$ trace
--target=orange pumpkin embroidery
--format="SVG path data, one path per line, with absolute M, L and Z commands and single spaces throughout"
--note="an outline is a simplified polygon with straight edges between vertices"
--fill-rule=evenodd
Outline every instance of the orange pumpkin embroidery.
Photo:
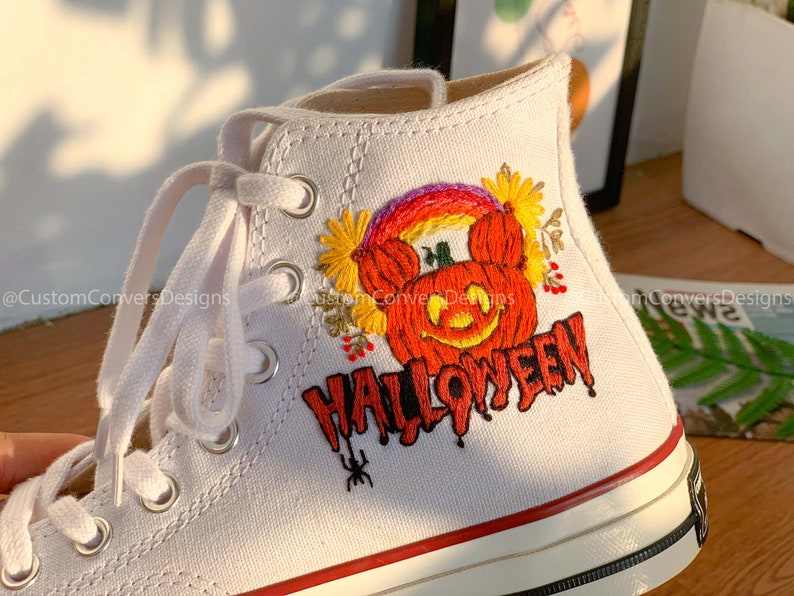
M 445 364 L 457 364 L 465 352 L 478 359 L 490 357 L 492 351 L 513 347 L 529 339 L 538 324 L 534 288 L 555 278 L 547 261 L 563 247 L 559 229 L 561 209 L 556 209 L 547 222 L 541 226 L 543 183 L 523 178 L 504 164 L 494 180 L 484 178 L 482 187 L 460 184 L 436 184 L 419 188 L 393 200 L 374 216 L 365 210 L 355 216 L 346 210 L 341 221 L 328 220 L 331 233 L 319 239 L 329 249 L 320 257 L 321 267 L 327 277 L 334 279 L 338 296 L 351 298 L 351 303 L 326 317 L 333 336 L 357 337 L 362 349 L 372 335 L 385 336 L 395 357 L 403 364 L 421 357 L 426 363 L 428 373 L 434 377 Z M 436 269 L 423 273 L 417 243 L 437 233 L 458 229 L 467 232 L 469 259 L 454 263 L 447 242 L 439 242 L 436 255 L 429 247 L 421 246 L 427 253 L 425 261 Z M 365 351 L 360 349 L 348 359 L 365 356 Z
M 523 237 L 520 226 L 512 215 L 500 212 L 484 216 L 469 231 L 470 252 L 481 259 L 457 263 L 417 277 L 419 268 L 417 255 L 409 245 L 395 239 L 367 253 L 360 263 L 360 277 L 365 288 L 379 301 L 388 321 L 386 337 L 396 358 L 403 364 L 415 358 L 424 358 L 430 376 L 436 375 L 444 364 L 456 363 L 465 351 L 475 358 L 490 357 L 492 350 L 515 346 L 529 338 L 538 324 L 534 292 L 519 267 L 522 261 L 521 249 Z M 371 283 L 373 279 L 384 279 L 383 286 Z M 383 271 L 394 272 L 385 280 Z M 503 236 L 495 234 L 491 228 L 502 231 Z

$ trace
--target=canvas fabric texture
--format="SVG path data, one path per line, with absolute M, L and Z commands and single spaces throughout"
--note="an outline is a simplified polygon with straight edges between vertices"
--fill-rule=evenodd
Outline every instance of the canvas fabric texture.
M 108 551 L 92 559 L 78 558 L 68 542 L 46 519 L 33 527 L 33 540 L 43 571 L 30 593 L 238 593 L 522 511 L 562 497 L 626 469 L 657 449 L 668 437 L 678 418 L 665 377 L 637 320 L 613 278 L 579 194 L 569 140 L 568 57 L 558 56 L 483 92 L 443 105 L 404 113 L 366 114 L 325 112 L 288 121 L 270 130 L 258 170 L 282 176 L 303 175 L 316 183 L 320 194 L 317 210 L 305 219 L 293 219 L 274 209 L 251 208 L 245 279 L 256 279 L 281 259 L 297 264 L 306 276 L 303 296 L 295 304 L 269 303 L 246 318 L 246 338 L 269 342 L 279 354 L 279 374 L 263 385 L 246 385 L 238 417 L 239 445 L 223 455 L 208 454 L 195 441 L 172 431 L 154 450 L 155 463 L 178 478 L 182 492 L 174 508 L 162 514 L 146 513 L 129 493 L 121 507 L 114 507 L 107 482 L 84 499 L 85 508 L 110 520 L 115 532 Z M 405 370 L 386 337 L 370 332 L 364 357 L 351 361 L 342 336 L 332 337 L 323 310 L 311 304 L 323 292 L 335 291 L 335 279 L 317 268 L 327 248 L 319 239 L 330 234 L 328 219 L 341 222 L 346 209 L 355 218 L 369 210 L 372 222 L 390 201 L 429 185 L 482 186 L 481 178 L 496 180 L 504 163 L 523 177 L 543 182 L 540 222 L 562 208 L 559 227 L 566 248 L 553 256 L 568 291 L 555 294 L 534 287 L 537 321 L 533 336 L 552 331 L 554 324 L 581 313 L 595 395 L 591 395 L 580 371 L 552 395 L 542 390 L 527 411 L 519 411 L 519 383 L 513 376 L 505 409 L 488 408 L 489 420 L 473 410 L 466 434 L 458 435 L 448 414 L 429 432 L 420 428 L 414 444 L 402 445 L 399 432 L 389 432 L 383 445 L 372 408 L 366 409 L 367 431 L 350 433 L 350 452 L 342 436 L 335 452 L 304 394 L 314 386 L 329 396 L 328 378 L 340 374 L 354 384 L 353 372 L 370 366 L 375 376 Z M 467 228 L 439 229 L 416 244 L 422 274 L 433 273 L 420 244 L 434 250 L 446 243 L 456 263 L 469 259 Z M 364 453 L 366 477 L 348 489 L 350 455 L 360 463 Z M 216 377 L 207 384 L 207 400 L 224 383 Z M 325 103 L 329 111 L 346 97 L 341 91 Z M 427 323 L 417 320 L 407 327 L 419 333 Z M 441 216 L 455 215 L 453 206 Z

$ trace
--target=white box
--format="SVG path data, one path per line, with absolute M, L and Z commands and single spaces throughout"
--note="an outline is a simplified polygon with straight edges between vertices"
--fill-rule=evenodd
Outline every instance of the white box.
M 690 88 L 684 139 L 683 176 L 683 195 L 689 203 L 729 228 L 743 231 L 759 240 L 768 251 L 794 264 L 794 25 L 757 8 L 728 0 L 708 0 L 700 33 Z

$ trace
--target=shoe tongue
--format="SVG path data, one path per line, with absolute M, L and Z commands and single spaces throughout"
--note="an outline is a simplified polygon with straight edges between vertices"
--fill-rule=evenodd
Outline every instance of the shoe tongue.
M 298 107 L 326 113 L 373 114 L 393 114 L 421 110 L 430 108 L 430 98 L 425 90 L 413 87 L 400 87 L 398 88 L 338 89 L 323 91 L 305 98 Z

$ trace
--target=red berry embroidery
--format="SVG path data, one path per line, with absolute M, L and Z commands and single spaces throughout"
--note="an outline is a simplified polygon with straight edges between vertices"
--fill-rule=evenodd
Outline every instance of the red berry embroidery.
M 555 262 L 549 262 L 549 269 L 544 274 L 544 285 L 543 287 L 545 292 L 550 292 L 555 295 L 567 292 L 567 287 L 561 284 L 560 281 L 564 279 L 564 275 L 560 272 L 556 272 L 559 270 L 559 265 Z
M 358 332 L 353 335 L 347 335 L 342 338 L 344 342 L 341 347 L 344 352 L 347 353 L 347 359 L 352 362 L 356 362 L 357 360 L 366 356 L 368 352 L 374 351 L 376 346 L 368 337 L 364 332 Z

